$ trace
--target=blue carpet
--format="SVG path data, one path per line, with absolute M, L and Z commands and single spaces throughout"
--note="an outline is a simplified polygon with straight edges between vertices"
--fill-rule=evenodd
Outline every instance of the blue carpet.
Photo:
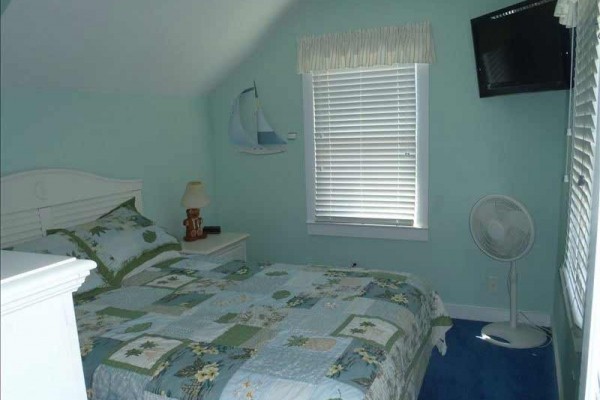
M 554 400 L 558 399 L 552 344 L 542 348 L 519 350 L 502 348 L 483 341 L 477 338 L 486 323 L 454 319 L 454 325 L 446 337 L 448 348 L 446 355 L 442 356 L 434 349 L 418 400 Z

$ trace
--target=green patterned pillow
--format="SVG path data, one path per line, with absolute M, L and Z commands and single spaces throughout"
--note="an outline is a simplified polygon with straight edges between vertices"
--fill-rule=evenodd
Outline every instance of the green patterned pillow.
M 72 238 L 68 235 L 62 232 L 56 232 L 47 236 L 27 242 L 16 245 L 9 250 L 25 252 L 57 255 L 74 257 L 80 259 L 92 259 L 91 255 L 87 253 L 85 249 L 79 245 L 78 241 Z M 98 274 L 97 268 L 90 271 L 90 274 L 82 285 L 77 291 L 77 296 L 96 294 L 111 288 L 103 278 Z
M 68 235 L 90 254 L 92 259 L 98 263 L 98 271 L 108 283 L 119 286 L 123 278 L 135 269 L 156 259 L 160 260 L 164 259 L 165 253 L 182 250 L 178 240 L 138 212 L 135 207 L 135 199 L 132 198 L 108 213 L 94 221 L 71 228 L 58 230 Z

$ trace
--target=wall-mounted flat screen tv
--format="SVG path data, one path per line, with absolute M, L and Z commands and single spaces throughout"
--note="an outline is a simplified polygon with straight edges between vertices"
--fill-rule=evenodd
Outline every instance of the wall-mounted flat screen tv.
M 558 18 L 553 15 L 557 0 L 538 0 L 536 1 L 526 1 L 471 20 L 472 34 L 473 38 L 480 97 L 485 97 L 515 93 L 551 90 L 569 89 L 571 65 L 571 32 L 560 24 Z

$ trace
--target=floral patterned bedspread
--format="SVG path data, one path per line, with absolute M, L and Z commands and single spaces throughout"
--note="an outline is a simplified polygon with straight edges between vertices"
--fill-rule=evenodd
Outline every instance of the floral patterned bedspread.
M 417 360 L 435 344 L 442 355 L 445 351 L 444 336 L 452 324 L 438 295 L 413 275 L 380 271 L 277 264 L 254 265 L 236 261 L 221 265 L 192 256 L 184 256 L 151 267 L 125 280 L 122 287 L 102 294 L 75 306 L 88 396 L 94 399 L 181 399 L 292 399 L 296 400 L 417 399 L 418 387 L 410 384 Z

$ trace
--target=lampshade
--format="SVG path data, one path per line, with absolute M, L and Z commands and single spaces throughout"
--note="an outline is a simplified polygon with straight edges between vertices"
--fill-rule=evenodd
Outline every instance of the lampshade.
M 204 190 L 204 185 L 199 181 L 192 181 L 187 184 L 186 190 L 182 198 L 181 203 L 186 209 L 195 208 L 201 208 L 207 206 L 210 202 L 210 201 Z

